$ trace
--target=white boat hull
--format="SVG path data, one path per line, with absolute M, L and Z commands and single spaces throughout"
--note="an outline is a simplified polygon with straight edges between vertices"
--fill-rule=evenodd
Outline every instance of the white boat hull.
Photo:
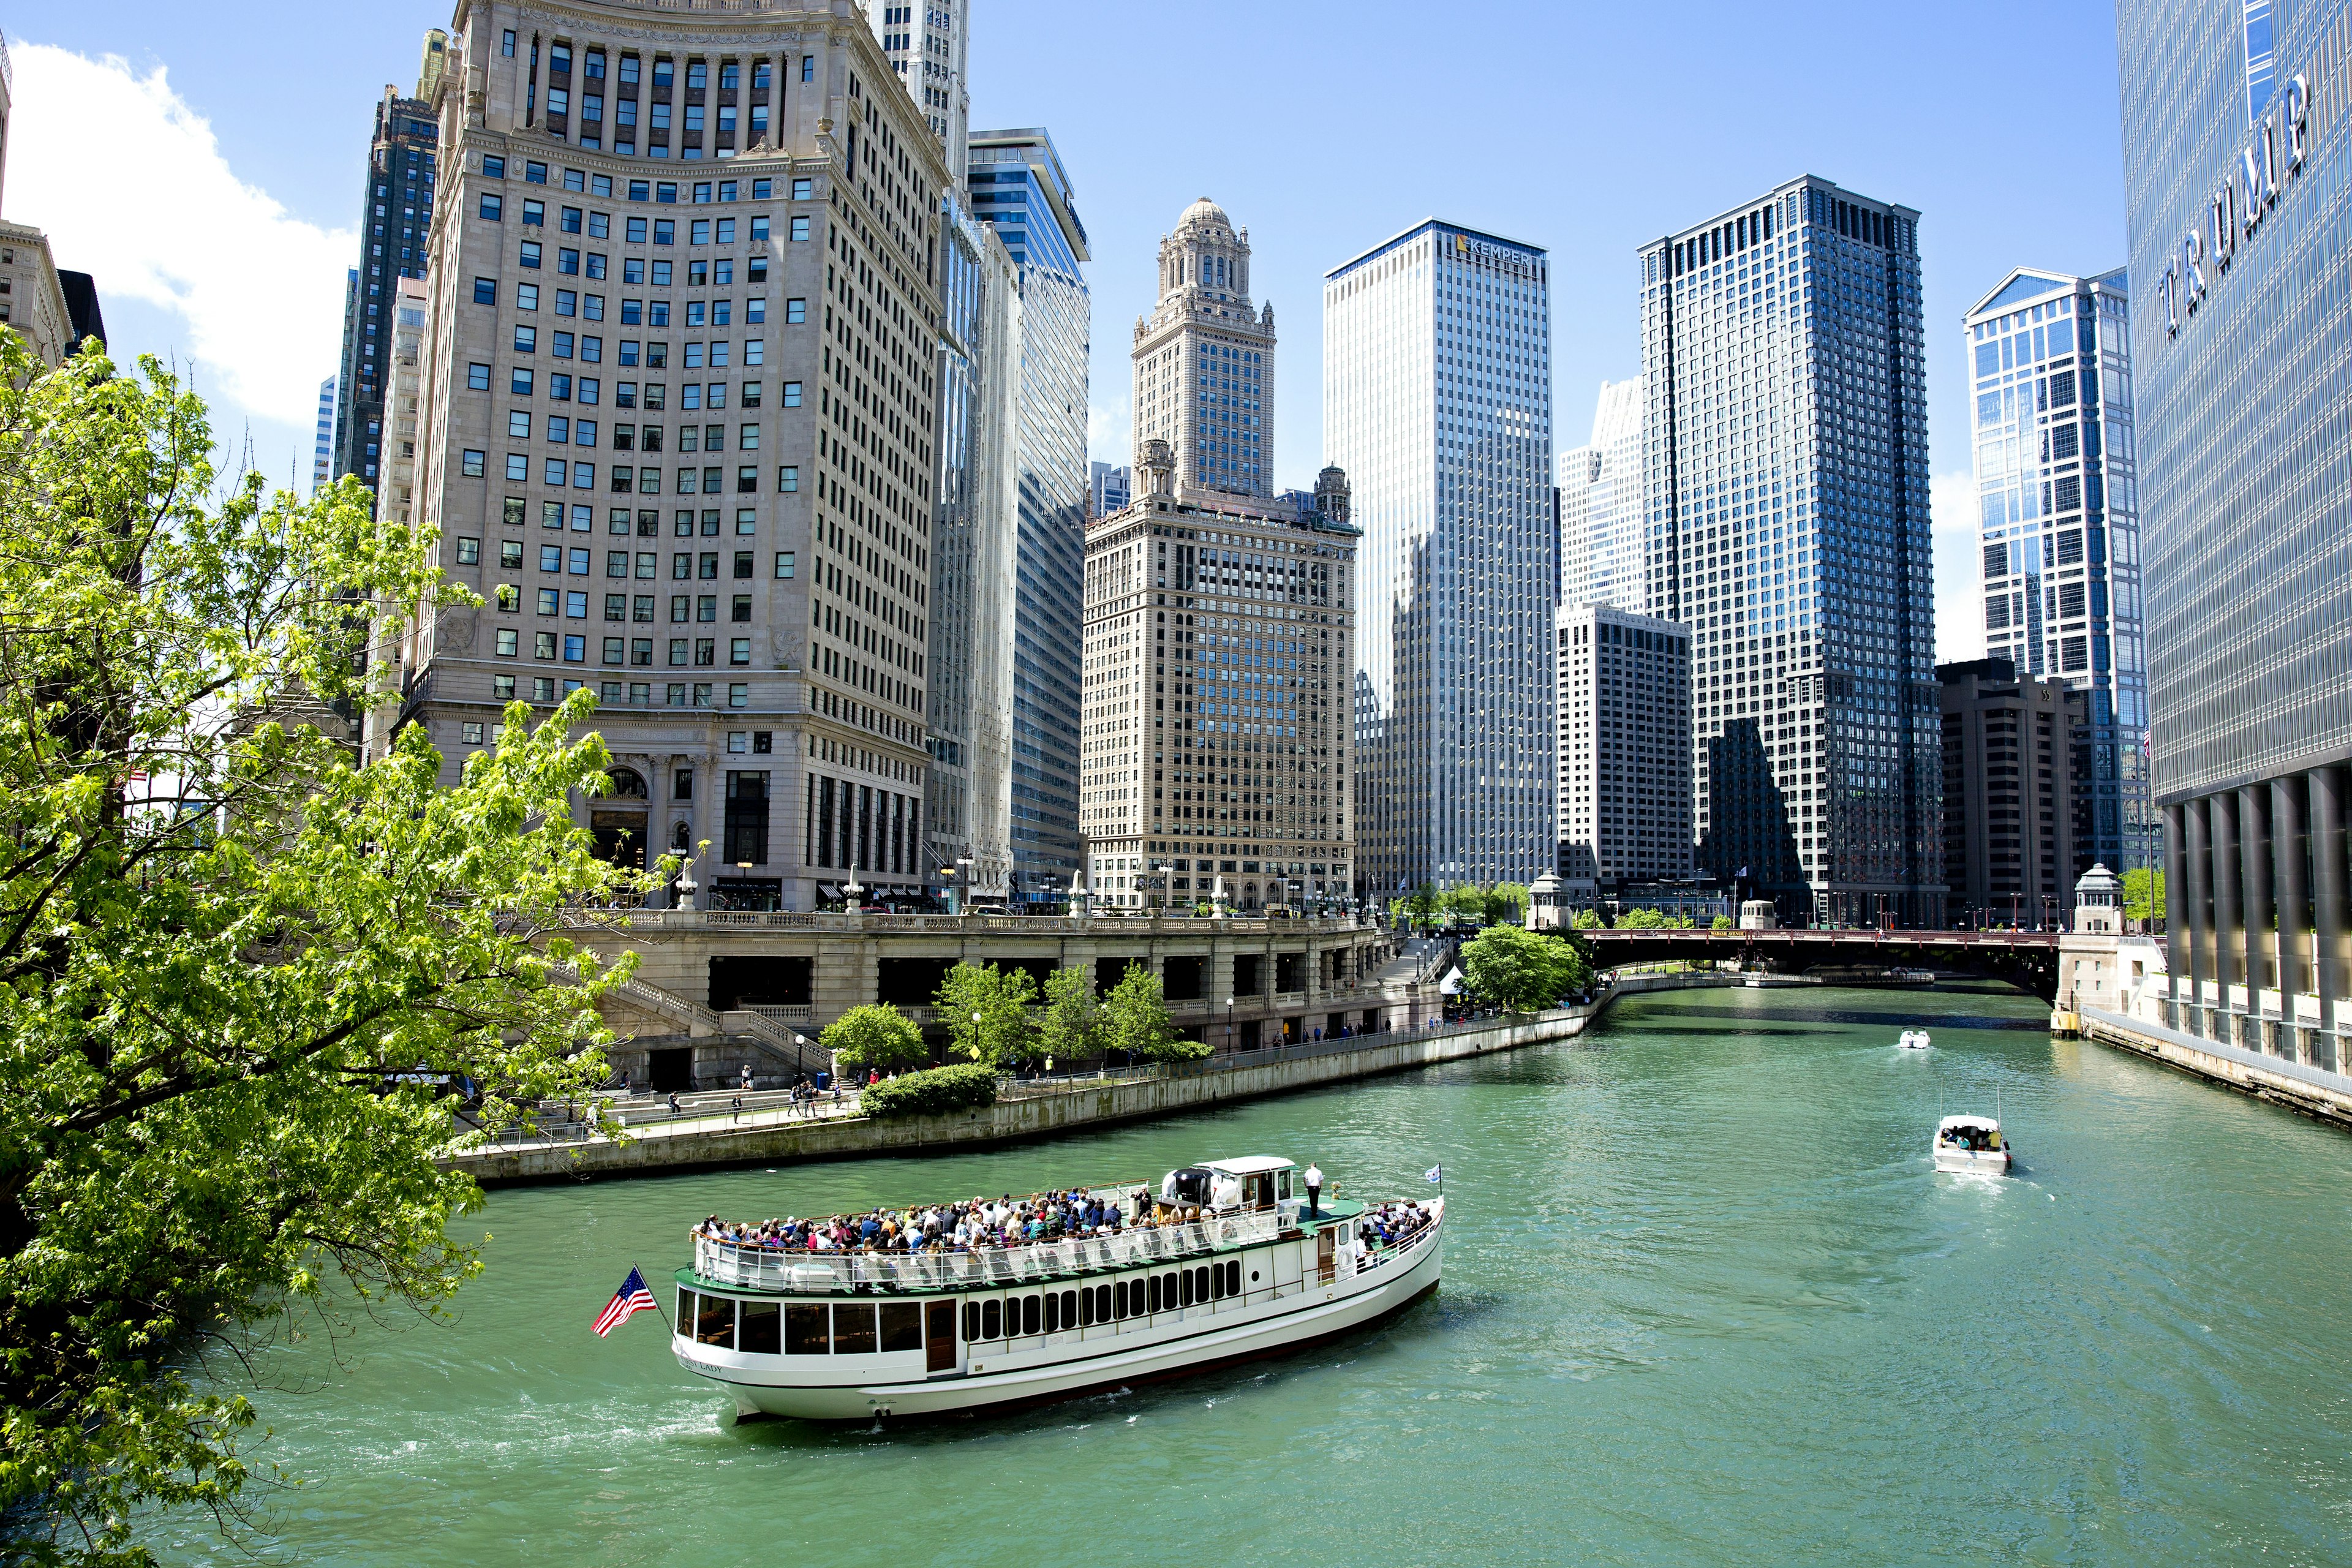
M 2003 1174 L 2011 1169 L 2011 1153 L 2007 1149 L 1976 1152 L 1938 1148 L 1933 1155 L 1937 1171 L 1958 1173 L 1979 1173 Z
M 957 1370 L 833 1385 L 786 1380 L 797 1357 L 751 1356 L 674 1338 L 674 1351 L 685 1369 L 729 1386 L 740 1419 L 765 1417 L 855 1421 L 932 1415 L 1062 1399 L 1088 1392 L 1170 1378 L 1224 1364 L 1278 1354 L 1370 1324 L 1409 1305 L 1438 1285 L 1442 1264 L 1442 1218 L 1391 1260 L 1351 1275 L 1339 1269 L 1328 1282 L 1311 1277 L 1262 1302 L 1212 1302 L 1164 1314 L 1143 1331 L 1104 1325 L 1020 1342 L 998 1341 L 992 1354 L 962 1344 Z

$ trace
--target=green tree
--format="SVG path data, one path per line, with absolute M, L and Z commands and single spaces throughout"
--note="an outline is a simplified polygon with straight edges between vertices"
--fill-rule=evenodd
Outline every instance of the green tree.
M 1461 963 L 1467 987 L 1480 1000 L 1514 1012 L 1535 1012 L 1556 1005 L 1561 997 L 1588 986 L 1591 972 L 1580 944 L 1570 939 L 1530 931 L 1515 925 L 1498 925 L 1486 930 L 1462 947 Z
M 1038 1000 L 1034 979 L 1026 970 L 959 963 L 947 973 L 935 996 L 935 1005 L 951 1030 L 951 1049 L 967 1058 L 1001 1068 L 1029 1055 L 1033 1026 L 1028 1010 Z
M 1514 882 L 1501 882 L 1494 885 L 1486 891 L 1484 915 L 1487 924 L 1523 923 L 1529 902 L 1529 890 L 1526 885 Z
M 892 1005 L 865 1005 L 852 1007 L 824 1029 L 819 1039 L 841 1068 L 856 1072 L 872 1068 L 886 1071 L 928 1065 L 930 1057 L 918 1026 Z
M 1465 883 L 1448 889 L 1444 895 L 1444 909 L 1448 917 L 1456 923 L 1475 926 L 1483 921 L 1486 909 L 1486 894 L 1477 887 Z
M 1161 976 L 1142 963 L 1131 963 L 1105 1001 L 1106 1040 L 1110 1048 L 1123 1052 L 1127 1059 L 1166 1060 L 1195 1059 L 1211 1054 L 1211 1046 L 1180 1035 L 1173 1026 L 1165 1001 Z
M 337 1322 L 352 1303 L 399 1302 L 436 1312 L 481 1262 L 454 1223 L 480 1202 L 474 1182 L 435 1164 L 454 1132 L 446 1088 L 465 1092 L 494 1127 L 545 1095 L 581 1092 L 605 1076 L 596 997 L 627 976 L 566 939 L 567 920 L 621 888 L 654 885 L 598 860 L 573 806 L 608 786 L 602 741 L 567 734 L 593 707 L 581 690 L 540 722 L 520 704 L 453 771 L 418 723 L 397 728 L 369 767 L 317 727 L 341 713 L 397 713 L 398 638 L 421 616 L 467 616 L 475 600 L 427 563 L 433 534 L 379 520 L 366 489 L 348 479 L 300 502 L 249 474 L 217 489 L 205 408 L 152 358 L 123 378 L 95 348 L 47 374 L 0 331 L 0 1559 L 100 1563 L 145 1563 L 133 1524 L 177 1504 L 235 1521 L 247 1469 L 236 1444 L 254 1412 L 232 1386 L 192 1382 L 197 1363 L 233 1368 L 291 1314 Z
M 2164 918 L 2167 910 L 2164 870 L 2159 868 L 2136 868 L 2126 870 L 2122 878 L 2124 913 L 2132 921 L 2142 921 Z
M 1602 919 L 1596 908 L 1587 907 L 1577 911 L 1572 921 L 1575 930 L 1596 930 L 1604 929 Z
M 1424 929 L 1433 921 L 1443 905 L 1443 898 L 1434 883 L 1426 881 L 1417 887 L 1409 897 L 1406 907 L 1415 926 Z
M 1729 915 L 1718 913 L 1711 920 L 1710 930 L 1717 931 L 1730 931 L 1736 929 L 1736 923 Z
M 1635 931 L 1654 931 L 1665 928 L 1668 923 L 1662 912 L 1654 909 L 1635 909 L 1622 912 L 1617 922 L 1618 929 Z
M 1105 1025 L 1103 1006 L 1097 997 L 1091 972 L 1066 966 L 1055 970 L 1047 979 L 1044 992 L 1044 1008 L 1037 1024 L 1038 1049 L 1046 1056 L 1066 1063 L 1092 1058 L 1101 1054 Z

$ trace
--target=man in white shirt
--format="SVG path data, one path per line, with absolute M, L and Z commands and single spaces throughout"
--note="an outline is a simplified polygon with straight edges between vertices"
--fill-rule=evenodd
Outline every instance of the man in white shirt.
M 1318 1167 L 1310 1162 L 1304 1176 L 1308 1200 L 1308 1214 L 1310 1218 L 1319 1215 L 1319 1196 L 1324 1181 L 1324 1177 Z

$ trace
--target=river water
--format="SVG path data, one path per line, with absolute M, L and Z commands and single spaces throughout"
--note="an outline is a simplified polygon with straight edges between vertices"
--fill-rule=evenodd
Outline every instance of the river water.
M 454 1323 L 368 1326 L 337 1347 L 315 1338 L 266 1360 L 257 1402 L 272 1436 L 247 1449 L 308 1481 L 257 1499 L 276 1534 L 252 1542 L 265 1563 L 923 1564 L 1914 1563 L 1934 1558 L 2116 1564 L 2352 1562 L 2352 1405 L 2344 1373 L 2352 1138 L 2098 1046 L 2052 1040 L 2040 1005 L 2009 992 L 1693 991 L 1625 1002 L 1584 1040 L 1174 1120 L 971 1156 L 867 1162 L 496 1194 L 472 1228 L 495 1236 Z M 598 1342 L 588 1326 L 634 1261 L 667 1304 L 689 1221 L 711 1211 L 748 1217 L 1158 1173 L 1193 1158 L 1254 1152 L 1317 1160 L 1352 1194 L 1425 1193 L 1424 1169 L 1443 1161 L 1450 1210 L 1443 1289 L 1384 1328 L 1286 1360 L 1024 1414 L 883 1430 L 730 1425 L 728 1397 L 677 1369 L 650 1313 Z M 2021 1165 L 2007 1181 L 1936 1175 L 1926 1150 L 1938 1113 L 1993 1108 L 1996 1090 Z M 174 1563 L 252 1563 L 193 1521 L 172 1521 L 154 1542 Z M 1934 1052 L 1900 1054 L 1891 1042 L 1915 1022 L 1934 1031 Z

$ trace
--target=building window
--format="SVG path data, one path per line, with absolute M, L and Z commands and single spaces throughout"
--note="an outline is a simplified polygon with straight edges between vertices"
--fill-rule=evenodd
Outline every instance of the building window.
M 502 221 L 502 195 L 494 192 L 483 192 L 480 195 L 478 212 L 480 218 L 487 221 Z
M 497 284 L 494 279 L 478 277 L 474 279 L 474 302 L 478 305 L 495 306 L 497 298 Z
M 795 493 L 798 489 L 798 468 L 796 465 L 780 466 L 779 472 L 779 489 L 782 493 Z
M 485 451 L 466 448 L 462 453 L 461 470 L 464 477 L 474 478 L 484 477 L 486 458 Z
M 787 381 L 782 384 L 782 396 L 783 405 L 787 407 L 797 407 L 802 405 L 803 384 L 796 381 Z
M 774 574 L 777 579 L 793 579 L 796 573 L 796 552 L 780 551 L 775 553 Z
M 791 241 L 801 242 L 808 240 L 810 237 L 810 219 L 804 216 L 796 216 L 792 218 L 790 236 Z

